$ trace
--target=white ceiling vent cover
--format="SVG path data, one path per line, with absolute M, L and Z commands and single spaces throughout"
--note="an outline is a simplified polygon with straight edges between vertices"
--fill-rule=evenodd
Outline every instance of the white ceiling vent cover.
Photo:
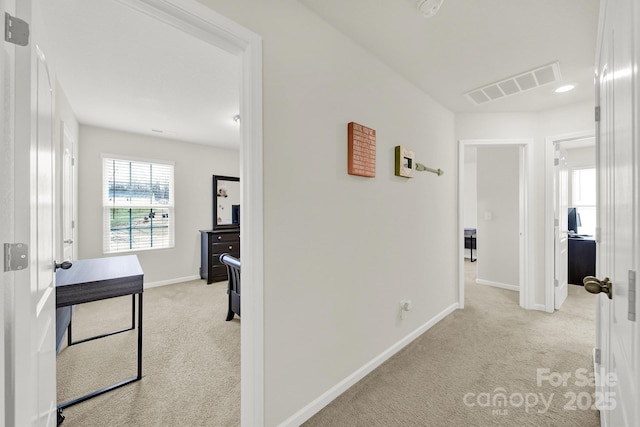
M 520 74 L 474 89 L 464 94 L 474 104 L 479 105 L 526 91 L 552 83 L 560 81 L 561 77 L 559 63 L 555 62 L 541 67 L 536 68 Z

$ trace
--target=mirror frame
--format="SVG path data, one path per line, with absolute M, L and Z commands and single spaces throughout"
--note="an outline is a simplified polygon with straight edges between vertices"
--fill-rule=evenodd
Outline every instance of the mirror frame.
M 212 191 L 213 203 L 213 230 L 239 229 L 241 227 L 237 224 L 217 224 L 218 213 L 217 210 L 218 206 L 217 197 L 217 193 L 218 183 L 222 181 L 240 182 L 240 177 L 234 177 L 218 175 L 213 175 L 213 187 Z

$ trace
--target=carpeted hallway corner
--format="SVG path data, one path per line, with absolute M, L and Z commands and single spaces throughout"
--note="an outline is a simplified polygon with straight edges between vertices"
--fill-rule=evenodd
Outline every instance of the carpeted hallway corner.
M 475 284 L 475 264 L 466 262 L 466 308 L 453 313 L 424 334 L 305 423 L 305 427 L 328 426 L 407 426 L 456 427 L 501 425 L 506 426 L 599 426 L 599 413 L 589 407 L 595 390 L 589 385 L 582 386 L 580 368 L 590 375 L 593 371 L 591 354 L 595 341 L 595 298 L 580 287 L 571 286 L 570 295 L 561 310 L 551 314 L 535 311 L 525 311 L 518 306 L 518 293 Z M 545 375 L 557 374 L 571 374 L 565 386 L 550 383 Z M 541 384 L 536 380 L 540 368 Z M 506 403 L 499 398 L 506 395 Z

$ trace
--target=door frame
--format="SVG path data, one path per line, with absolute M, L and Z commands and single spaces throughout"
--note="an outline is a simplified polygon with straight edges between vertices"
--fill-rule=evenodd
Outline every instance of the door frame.
M 239 57 L 241 61 L 240 104 L 240 160 L 242 219 L 241 248 L 243 290 L 243 316 L 241 329 L 241 426 L 264 425 L 264 339 L 263 210 L 263 155 L 262 90 L 262 37 L 195 0 L 116 0 L 124 4 Z
M 545 137 L 545 203 L 544 252 L 545 274 L 544 279 L 545 289 L 545 299 L 544 310 L 549 313 L 553 313 L 555 309 L 554 274 L 555 261 L 554 252 L 554 244 L 556 237 L 554 233 L 554 203 L 553 199 L 554 195 L 554 145 L 558 144 L 586 139 L 595 138 L 595 129 Z
M 467 147 L 496 147 L 515 146 L 520 147 L 519 158 L 519 232 L 520 236 L 519 243 L 519 305 L 526 309 L 538 309 L 533 305 L 534 297 L 534 289 L 528 278 L 528 273 L 530 266 L 529 253 L 533 253 L 529 236 L 530 225 L 528 212 L 529 200 L 529 183 L 533 181 L 532 173 L 533 169 L 530 165 L 533 139 L 468 139 L 458 141 L 458 252 L 458 302 L 459 308 L 464 308 L 464 288 L 465 284 L 464 265 L 464 200 L 465 152 Z
M 262 37 L 243 27 L 195 0 L 117 0 L 123 3 L 196 37 L 238 56 L 241 61 L 240 108 L 240 141 L 241 203 L 243 207 L 241 212 L 243 228 L 241 238 L 242 279 L 245 284 L 243 288 L 243 316 L 241 330 L 241 426 L 264 425 L 264 347 L 263 218 L 263 146 L 262 105 Z
M 8 166 L 13 164 L 12 144 L 9 142 L 11 129 L 10 121 L 12 117 L 5 117 L 6 108 L 4 104 L 0 109 L 0 161 L 1 168 L 0 177 L 0 196 L 5 202 L 9 200 L 11 208 L 13 203 L 12 198 L 13 180 L 12 176 L 13 170 Z M 6 395 L 5 397 L 7 362 L 11 359 L 5 360 L 5 300 L 9 294 L 9 290 L 13 288 L 13 274 L 2 272 L 0 279 L 0 294 L 3 300 L 0 304 L 0 343 L 0 396 L 0 423 L 6 424 Z M 11 96 L 9 88 L 10 88 L 11 73 L 8 69 L 13 60 L 13 55 L 7 50 L 9 46 L 5 43 L 2 47 L 0 55 L 0 98 L 4 100 Z M 11 212 L 5 207 L 0 213 L 0 243 L 13 242 L 13 225 Z M 0 0 L 0 11 L 13 12 L 5 0 Z M 5 19 L 0 24 L 1 33 L 5 34 Z

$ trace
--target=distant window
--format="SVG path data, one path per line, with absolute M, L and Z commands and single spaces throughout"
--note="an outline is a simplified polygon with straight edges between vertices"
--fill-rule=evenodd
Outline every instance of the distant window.
M 103 215 L 104 219 L 103 248 L 105 253 L 115 253 L 139 250 L 169 248 L 174 246 L 174 167 L 172 163 L 154 162 L 121 158 L 109 155 L 103 155 Z
M 572 206 L 576 207 L 577 213 L 579 214 L 581 225 L 577 229 L 578 234 L 594 235 L 596 226 L 596 172 L 595 168 L 587 168 L 583 169 L 574 169 L 572 173 Z

